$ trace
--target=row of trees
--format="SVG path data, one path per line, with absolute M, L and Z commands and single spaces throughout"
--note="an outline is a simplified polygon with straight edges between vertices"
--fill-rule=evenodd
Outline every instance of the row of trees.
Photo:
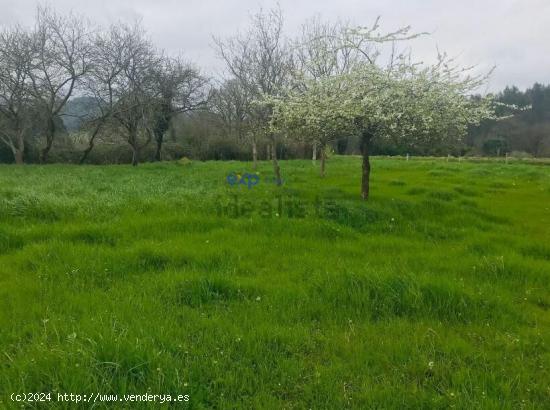
M 228 38 L 215 38 L 216 49 L 226 68 L 225 78 L 215 83 L 180 58 L 169 57 L 154 47 L 139 24 L 130 25 L 120 24 L 101 29 L 73 15 L 62 16 L 47 8 L 39 8 L 35 27 L 30 30 L 15 26 L 0 34 L 0 138 L 12 150 L 16 163 L 24 162 L 25 142 L 35 137 L 41 142 L 40 160 L 45 163 L 59 130 L 59 116 L 68 114 L 66 108 L 71 99 L 85 97 L 88 102 L 86 112 L 78 114 L 88 143 L 79 161 L 84 162 L 101 135 L 108 134 L 122 138 L 132 150 L 132 164 L 138 165 L 141 151 L 153 141 L 157 144 L 155 159 L 160 160 L 165 137 L 183 113 L 195 112 L 194 116 L 213 122 L 238 144 L 250 147 L 253 166 L 257 165 L 259 145 L 267 146 L 277 182 L 281 180 L 277 146 L 283 141 L 296 141 L 313 147 L 313 155 L 320 154 L 320 174 L 325 175 L 326 146 L 343 137 L 356 136 L 363 159 L 362 198 L 369 196 L 370 154 L 376 141 L 391 141 L 412 146 L 453 144 L 465 136 L 470 126 L 495 117 L 492 97 L 472 97 L 475 90 L 486 81 L 488 75 L 473 75 L 471 69 L 460 67 L 445 54 L 439 54 L 436 62 L 430 65 L 415 62 L 407 48 L 410 41 L 425 34 L 413 33 L 408 26 L 388 33 L 381 31 L 378 19 L 371 27 L 356 27 L 342 23 L 326 23 L 317 18 L 306 21 L 298 38 L 285 37 L 282 11 L 275 9 L 253 15 L 247 32 Z
M 471 128 L 466 143 L 485 155 L 494 156 L 503 156 L 507 153 L 514 152 L 518 155 L 545 156 L 550 156 L 550 86 L 536 84 L 524 91 L 520 91 L 517 87 L 508 87 L 502 92 L 495 96 L 495 100 L 507 106 L 513 105 L 523 107 L 530 107 L 530 109 L 518 112 L 514 116 L 498 122 L 490 120 L 484 121 L 480 127 Z M 497 111 L 501 111 L 501 107 L 497 107 Z
M 265 138 L 274 146 L 279 139 L 290 138 L 303 140 L 319 148 L 321 155 L 320 167 L 321 177 L 325 172 L 325 148 L 331 142 L 344 135 L 357 135 L 360 139 L 360 148 L 363 158 L 362 197 L 367 200 L 369 192 L 371 146 L 375 140 L 384 139 L 405 140 L 412 144 L 442 144 L 458 140 L 466 135 L 469 126 L 494 117 L 492 98 L 473 98 L 471 94 L 485 82 L 487 75 L 471 75 L 471 69 L 460 67 L 444 54 L 439 54 L 436 64 L 428 65 L 413 62 L 411 54 L 400 51 L 400 45 L 423 35 L 412 33 L 408 26 L 388 33 L 381 32 L 378 19 L 372 27 L 352 27 L 341 23 L 332 24 L 313 19 L 304 25 L 301 37 L 291 42 L 283 36 L 283 19 L 279 9 L 254 16 L 249 32 L 226 40 L 217 40 L 219 54 L 226 63 L 230 77 L 220 95 L 229 96 L 242 107 L 243 115 L 235 119 L 235 128 L 249 135 L 255 164 L 257 138 Z M 275 176 L 280 182 L 280 170 L 275 149 L 272 158 Z
M 138 163 L 141 149 L 153 140 L 157 143 L 157 157 L 160 158 L 164 136 L 173 118 L 178 114 L 201 107 L 207 102 L 207 79 L 194 67 L 181 59 L 167 56 L 155 48 L 140 25 L 117 24 L 103 30 L 74 15 L 60 15 L 48 8 L 38 8 L 35 26 L 30 30 L 18 26 L 9 28 L 0 33 L 0 140 L 10 148 L 17 164 L 24 163 L 26 141 L 41 143 L 40 162 L 46 162 L 55 139 L 59 135 L 60 117 L 71 98 L 87 96 L 91 104 L 81 118 L 83 125 L 89 133 L 88 148 L 83 152 L 81 160 L 83 163 L 94 146 L 97 136 L 107 128 L 123 137 L 132 150 L 134 166 Z

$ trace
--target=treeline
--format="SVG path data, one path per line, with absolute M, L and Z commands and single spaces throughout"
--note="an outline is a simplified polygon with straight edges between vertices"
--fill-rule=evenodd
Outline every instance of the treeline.
M 499 121 L 491 120 L 484 121 L 480 126 L 471 129 L 465 141 L 466 147 L 474 152 L 489 156 L 503 156 L 508 154 L 519 156 L 550 157 L 550 85 L 544 85 L 536 83 L 524 92 L 515 87 L 508 87 L 496 96 L 496 100 L 507 106 L 529 107 L 529 109 L 518 111 L 513 115 Z M 499 114 L 503 115 L 503 109 Z
M 115 24 L 107 28 L 101 28 L 76 15 L 61 15 L 49 8 L 42 7 L 38 9 L 34 28 L 28 29 L 18 26 L 8 28 L 0 33 L 0 140 L 8 150 L 16 163 L 60 161 L 85 162 L 99 141 L 116 148 L 124 144 L 133 164 L 137 165 L 145 148 L 154 147 L 153 158 L 160 159 L 165 136 L 176 116 L 205 106 L 208 99 L 209 81 L 197 68 L 178 57 L 168 56 L 154 46 L 140 24 Z M 109 153 L 106 162 L 115 159 Z M 56 157 L 49 157 L 55 148 Z
M 0 32 L 0 163 L 133 163 L 188 157 L 198 159 L 230 159 L 271 158 L 277 151 L 282 158 L 310 157 L 312 149 L 308 144 L 287 141 L 274 144 L 266 140 L 258 126 L 265 128 L 268 119 L 255 117 L 254 101 L 268 90 L 256 87 L 260 83 L 274 90 L 274 82 L 287 83 L 291 72 L 291 59 L 273 55 L 263 62 L 272 66 L 259 67 L 253 60 L 267 57 L 269 47 L 275 45 L 286 57 L 290 56 L 290 43 L 283 38 L 281 10 L 257 14 L 252 20 L 254 35 L 247 45 L 250 59 L 248 69 L 256 71 L 258 77 L 253 85 L 251 77 L 236 79 L 230 66 L 225 80 L 209 78 L 194 65 L 179 57 L 169 56 L 153 45 L 142 25 L 118 23 L 106 28 L 100 27 L 75 14 L 63 15 L 48 7 L 38 7 L 35 25 L 29 29 L 19 26 L 10 27 Z M 234 48 L 236 39 L 228 40 L 231 45 L 218 40 L 219 55 L 222 59 Z M 280 62 L 285 68 L 273 78 L 273 68 Z
M 301 33 L 295 38 L 285 37 L 281 10 L 270 10 L 253 16 L 248 30 L 241 35 L 215 41 L 216 51 L 226 67 L 225 79 L 209 78 L 196 66 L 180 57 L 169 56 L 153 44 L 141 24 L 115 24 L 106 28 L 99 27 L 79 16 L 60 14 L 49 8 L 38 8 L 35 25 L 29 29 L 19 26 L 9 27 L 0 33 L 0 162 L 33 163 L 61 162 L 74 163 L 133 163 L 187 157 L 196 159 L 245 160 L 288 158 L 325 158 L 327 153 L 361 154 L 361 137 L 345 130 L 332 132 L 330 137 L 295 135 L 291 138 L 276 138 L 271 128 L 273 110 L 257 104 L 259 100 L 278 97 L 298 84 L 303 87 L 311 81 L 352 72 L 354 67 L 371 64 L 370 57 L 379 58 L 378 46 L 381 40 L 367 37 L 378 29 L 378 20 L 369 34 L 340 23 L 330 24 L 315 18 L 304 23 Z M 444 145 L 425 138 L 375 138 L 370 149 L 371 154 L 460 155 L 502 155 L 506 152 L 516 151 L 535 156 L 549 155 L 550 87 L 537 85 L 525 92 L 509 87 L 495 98 L 506 107 L 501 114 L 512 106 L 533 108 L 516 112 L 506 120 L 486 120 L 479 126 L 471 126 L 466 139 L 450 138 Z M 413 38 L 414 34 L 405 31 L 393 33 L 385 41 Z M 373 54 L 366 58 L 365 49 Z

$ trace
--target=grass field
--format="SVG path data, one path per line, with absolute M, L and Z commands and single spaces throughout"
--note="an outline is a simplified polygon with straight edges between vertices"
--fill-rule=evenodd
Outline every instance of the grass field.
M 22 408 L 10 400 L 10 393 L 41 392 L 85 394 L 189 394 L 190 402 L 174 404 L 170 408 L 240 408 L 299 409 L 390 408 L 533 409 L 550 408 L 550 167 L 545 165 L 373 159 L 372 199 L 366 204 L 359 199 L 360 159 L 336 157 L 329 161 L 325 180 L 310 161 L 282 162 L 284 187 L 269 183 L 271 166 L 265 162 L 260 169 L 260 183 L 251 188 L 226 184 L 228 173 L 250 171 L 246 163 L 228 162 L 146 164 L 135 169 L 128 166 L 2 166 L 0 174 L 0 408 Z M 26 408 L 91 408 L 90 403 L 61 403 L 53 400 Z M 160 408 L 159 404 L 119 403 L 116 408 Z M 93 408 L 114 408 L 106 403 L 96 403 Z

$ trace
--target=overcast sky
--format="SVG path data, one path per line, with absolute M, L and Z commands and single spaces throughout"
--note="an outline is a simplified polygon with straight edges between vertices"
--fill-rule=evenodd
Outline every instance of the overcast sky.
M 426 60 L 436 55 L 436 47 L 458 57 L 464 65 L 476 64 L 482 69 L 496 65 L 496 70 L 488 87 L 490 91 L 499 90 L 509 83 L 524 88 L 536 82 L 550 83 L 550 0 L 321 0 L 279 0 L 286 17 L 287 34 L 293 35 L 304 20 L 316 14 L 328 20 L 349 20 L 360 25 L 370 25 L 379 14 L 382 18 L 381 25 L 383 30 L 391 30 L 404 25 L 411 25 L 415 31 L 432 32 L 429 38 L 418 40 L 412 45 L 413 53 L 418 59 Z M 140 18 L 158 46 L 173 54 L 181 53 L 214 75 L 221 70 L 221 66 L 212 48 L 212 35 L 224 36 L 246 28 L 250 13 L 276 5 L 275 1 L 259 0 L 56 0 L 47 2 L 59 10 L 73 10 L 101 24 Z M 9 25 L 14 23 L 31 24 L 37 3 L 32 0 L 0 0 L 0 25 Z

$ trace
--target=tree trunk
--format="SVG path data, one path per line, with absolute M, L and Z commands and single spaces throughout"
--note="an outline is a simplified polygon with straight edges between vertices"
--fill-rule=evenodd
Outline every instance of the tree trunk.
M 317 144 L 316 140 L 313 144 L 313 150 L 312 157 L 312 161 L 316 161 L 317 159 L 318 142 Z
M 41 150 L 39 159 L 41 164 L 45 164 L 46 163 L 48 159 L 49 153 L 51 149 L 53 141 L 50 139 L 48 139 L 47 142 L 46 146 Z
M 370 186 L 370 174 L 371 168 L 369 155 L 370 143 L 372 136 L 371 132 L 367 130 L 362 134 L 361 139 L 362 167 L 362 172 L 361 193 L 363 200 L 368 200 L 369 196 Z
M 136 145 L 134 146 L 132 146 L 132 164 L 133 166 L 137 166 L 139 163 L 139 148 L 136 143 Z
M 93 133 L 89 140 L 88 146 L 84 151 L 82 156 L 79 162 L 80 165 L 84 164 L 91 151 L 92 151 L 95 145 L 95 139 L 97 135 L 98 135 L 101 128 L 101 125 L 97 125 Z
M 320 176 L 323 178 L 325 175 L 325 168 L 326 158 L 326 154 L 325 150 L 323 146 L 321 146 L 320 155 Z
M 79 162 L 80 165 L 83 165 L 92 150 L 93 150 L 95 143 L 91 140 L 90 139 L 88 147 L 85 149 Z
M 14 149 L 14 153 L 15 163 L 18 165 L 23 165 L 24 163 L 24 156 L 25 144 L 24 137 L 22 132 L 19 132 L 18 138 L 18 147 Z
M 282 185 L 282 181 L 280 171 L 280 167 L 278 162 L 277 155 L 275 147 L 275 144 L 273 144 L 271 149 L 272 159 L 276 183 L 277 187 Z
M 157 137 L 156 140 L 157 147 L 156 148 L 155 157 L 155 161 L 160 162 L 162 159 L 162 152 L 163 138 L 161 137 Z
M 271 153 L 270 148 L 271 148 L 270 144 L 267 144 L 266 147 L 266 159 L 269 160 L 271 159 Z
M 137 136 L 137 131 L 133 126 L 129 131 L 129 139 L 128 141 L 132 149 L 132 164 L 133 166 L 137 166 L 139 162 L 139 152 L 140 148 Z
M 15 163 L 18 165 L 23 165 L 24 163 L 24 157 L 23 150 L 19 149 L 15 149 L 14 153 Z
M 154 158 L 155 161 L 160 162 L 162 159 L 162 148 L 164 141 L 164 137 L 170 129 L 171 122 L 172 116 L 174 113 L 172 110 L 171 103 L 165 102 L 161 106 L 162 108 L 152 128 L 147 131 L 149 137 L 153 137 L 156 142 L 156 150 Z
M 252 144 L 252 149 L 253 165 L 253 169 L 256 170 L 257 170 L 257 162 L 258 158 L 257 145 L 256 141 L 253 141 Z
M 55 122 L 53 118 L 49 118 L 47 127 L 46 136 L 46 146 L 41 150 L 40 157 L 40 163 L 44 164 L 47 162 L 49 153 L 52 147 L 56 129 Z

